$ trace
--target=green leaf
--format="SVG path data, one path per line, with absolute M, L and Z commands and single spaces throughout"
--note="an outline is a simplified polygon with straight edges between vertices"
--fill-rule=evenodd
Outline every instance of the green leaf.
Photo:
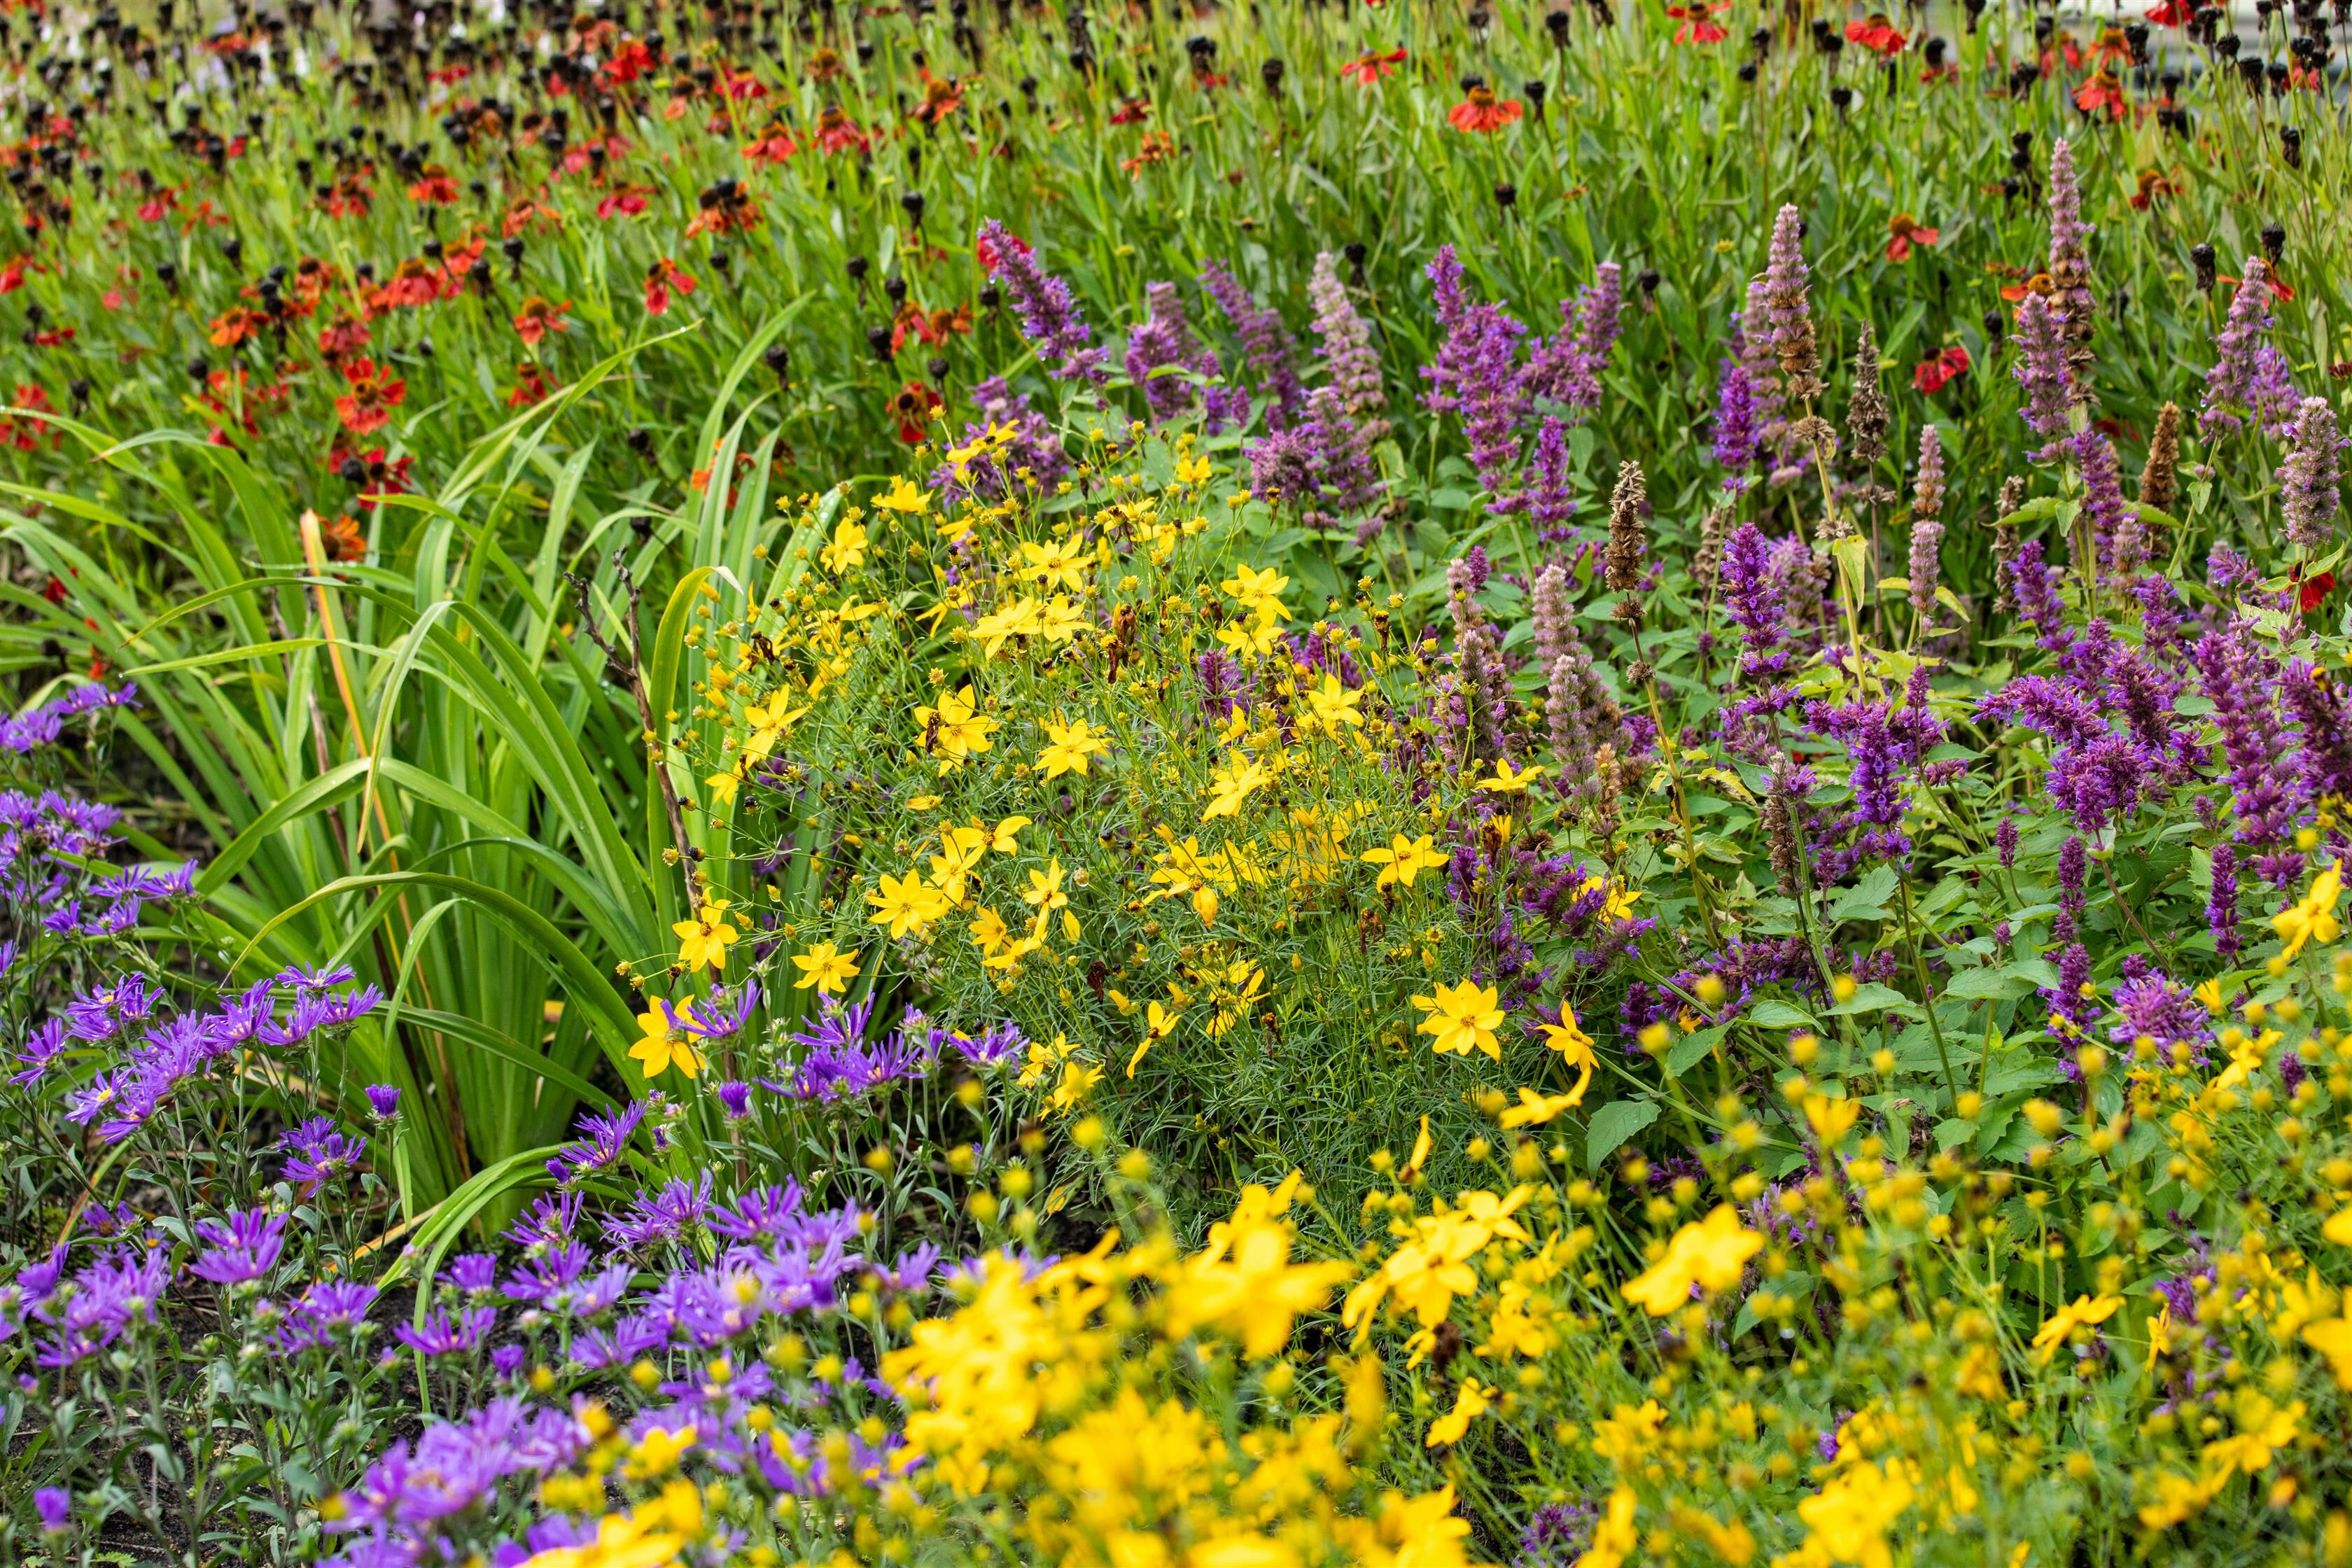
M 1669 1078 L 1677 1078 L 1718 1046 L 1726 1032 L 1727 1026 L 1717 1026 L 1687 1035 L 1675 1044 L 1665 1058 L 1664 1069 Z
M 1860 985 L 1849 1000 L 1831 1009 L 1829 1016 L 1839 1016 L 1891 1009 L 1910 1008 L 1916 1005 L 1900 993 L 1884 984 L 1872 983 Z
M 1783 1001 L 1769 999 L 1753 1005 L 1747 1014 L 1748 1020 L 1759 1026 L 1771 1028 L 1809 1028 L 1816 1026 L 1816 1021 L 1811 1014 L 1797 1006 Z
M 1881 865 L 1872 868 L 1851 888 L 1842 892 L 1832 905 L 1829 917 L 1832 922 L 1853 919 L 1885 919 L 1889 915 L 1885 903 L 1897 892 L 1898 876 L 1892 867 Z
M 2035 988 L 2033 981 L 2019 973 L 2015 966 L 1973 968 L 1958 972 L 1941 994 L 1945 997 L 1972 1000 L 2000 1000 L 2026 994 Z
M 1593 1116 L 1588 1127 L 1587 1170 L 1597 1171 L 1602 1162 L 1635 1134 L 1656 1121 L 1659 1112 L 1656 1103 L 1646 1100 L 1620 1100 L 1601 1108 Z

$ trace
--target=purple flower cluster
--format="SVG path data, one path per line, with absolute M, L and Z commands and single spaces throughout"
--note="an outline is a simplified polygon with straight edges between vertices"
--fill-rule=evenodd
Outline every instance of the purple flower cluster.
M 1916 668 L 1899 700 L 1858 700 L 1842 705 L 1815 701 L 1806 709 L 1806 724 L 1816 733 L 1843 744 L 1851 763 L 1848 784 L 1853 798 L 1844 812 L 1831 824 L 1831 843 L 1821 850 L 1819 877 L 1824 885 L 1840 881 L 1866 861 L 1880 858 L 1900 860 L 1909 856 L 1910 839 L 1900 825 L 1906 811 L 1906 784 L 1934 781 L 1940 764 L 1927 764 L 1927 753 L 1944 741 L 1944 725 L 1930 710 L 1927 668 Z
M 1508 488 L 1517 468 L 1529 396 L 1518 365 L 1518 344 L 1527 329 L 1496 304 L 1469 304 L 1463 291 L 1463 269 L 1453 246 L 1442 246 L 1427 268 L 1445 334 L 1433 363 L 1420 368 L 1432 388 L 1422 399 L 1431 413 L 1454 413 L 1461 418 L 1470 447 L 1470 458 L 1483 486 L 1496 498 L 1495 510 L 1515 510 L 1518 502 Z
M 1294 364 L 1296 344 L 1277 310 L 1259 304 L 1223 264 L 1213 261 L 1204 266 L 1198 281 L 1215 302 L 1241 344 L 1244 361 L 1257 374 L 1273 399 L 1266 416 L 1269 430 L 1281 431 L 1297 425 L 1305 405 L 1305 394 Z
M 1021 321 L 1023 334 L 1055 379 L 1101 381 L 1106 351 L 1089 345 L 1090 333 L 1066 280 L 1045 271 L 1025 245 L 1013 237 L 999 222 L 992 218 L 982 225 L 981 243 L 992 258 L 992 274 L 1003 287 Z
M 118 689 L 93 682 L 69 690 L 67 694 L 16 715 L 0 716 L 0 749 L 22 756 L 58 741 L 68 720 L 110 708 L 135 708 L 140 706 L 135 684 L 127 683 Z
M 1156 424 L 1187 411 L 1195 404 L 1194 377 L 1213 381 L 1223 374 L 1216 355 L 1192 337 L 1183 300 L 1174 284 L 1158 280 L 1146 285 L 1147 318 L 1129 336 L 1123 361 L 1129 379 L 1142 389 L 1152 419 Z
M 1579 423 L 1599 406 L 1601 394 L 1601 377 L 1620 331 L 1622 303 L 1622 269 L 1614 261 L 1598 265 L 1594 282 L 1581 287 L 1574 297 L 1561 301 L 1562 328 L 1551 340 L 1533 345 L 1523 377 L 1528 394 L 1565 405 Z

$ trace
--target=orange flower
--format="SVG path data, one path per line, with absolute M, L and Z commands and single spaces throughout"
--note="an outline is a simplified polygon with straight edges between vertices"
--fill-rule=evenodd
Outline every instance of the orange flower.
M 2178 195 L 2182 188 L 2180 183 L 2165 175 L 2160 169 L 2142 170 L 2137 177 L 2137 189 L 2128 201 L 2136 210 L 2148 210 L 2156 198 Z
M 1384 54 L 1368 52 L 1342 66 L 1339 72 L 1343 79 L 1354 81 L 1362 86 L 1370 87 L 1398 68 L 1407 58 L 1407 51 L 1401 47 Z
M 1515 100 L 1499 100 L 1483 82 L 1474 79 L 1464 102 L 1456 105 L 1448 113 L 1447 120 L 1455 129 L 1478 133 L 1488 133 L 1520 120 L 1523 112 L 1522 103 Z
M 940 406 L 942 400 L 929 386 L 919 381 L 908 381 L 891 400 L 888 410 L 898 420 L 898 435 L 907 445 L 919 445 L 926 437 L 925 426 L 931 411 Z
M 822 149 L 829 154 L 850 151 L 865 152 L 869 146 L 869 139 L 840 108 L 834 106 L 821 111 L 817 127 L 817 141 Z
M 1890 219 L 1891 237 L 1885 253 L 1888 260 L 1898 263 L 1908 259 L 1915 246 L 1934 246 L 1939 239 L 1939 230 L 1920 225 L 1907 214 L 1897 214 Z
M 919 75 L 924 85 L 924 100 L 913 110 L 914 118 L 934 126 L 963 106 L 963 89 L 954 78 L 933 79 L 926 68 L 920 68 Z
M 542 402 L 554 389 L 542 370 L 535 362 L 525 361 L 517 366 L 517 384 L 505 400 L 509 407 L 530 407 Z
M 391 410 L 404 402 L 404 381 L 383 374 L 370 358 L 358 357 L 346 362 L 342 369 L 351 390 L 334 400 L 338 416 L 346 429 L 354 435 L 368 435 L 389 422 Z
M 2111 67 L 2103 66 L 2074 93 L 2074 101 L 2078 109 L 2087 114 L 2105 110 L 2110 121 L 2123 118 L 2129 107 L 2116 72 Z
M 1124 99 L 1118 109 L 1110 115 L 1108 122 L 1116 126 L 1139 123 L 1150 117 L 1151 102 L 1147 98 L 1137 96 Z
M 533 295 L 527 298 L 512 319 L 512 324 L 526 346 L 536 347 L 550 331 L 560 333 L 569 331 L 563 317 L 572 308 L 570 300 L 554 305 L 541 296 Z
M 426 205 L 444 205 L 454 204 L 458 197 L 458 187 L 453 176 L 439 164 L 426 164 L 422 173 L 422 176 L 409 186 L 407 193 L 412 199 Z
M 1149 164 L 1173 160 L 1178 150 L 1173 140 L 1166 132 L 1153 131 L 1146 132 L 1142 138 L 1136 156 L 1121 161 L 1120 168 L 1133 176 L 1139 175 L 1142 168 Z
M 665 315 L 669 310 L 673 289 L 679 295 L 690 295 L 698 287 L 697 280 L 669 258 L 663 258 L 651 265 L 644 283 L 644 304 L 647 315 Z

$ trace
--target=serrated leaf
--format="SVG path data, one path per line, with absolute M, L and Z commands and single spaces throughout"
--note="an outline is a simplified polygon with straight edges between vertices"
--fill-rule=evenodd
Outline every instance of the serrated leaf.
M 1942 996 L 1972 1000 L 2001 1000 L 2028 994 L 2034 989 L 2034 983 L 2017 973 L 2014 966 L 1969 968 L 1957 973 L 1942 992 Z
M 1815 1026 L 1815 1021 L 1811 1014 L 1786 1002 L 1776 999 L 1768 999 L 1754 1005 L 1747 1014 L 1748 1021 L 1765 1028 L 1803 1028 Z
M 1664 1069 L 1668 1078 L 1679 1078 L 1685 1071 L 1709 1054 L 1720 1042 L 1726 1031 L 1722 1025 L 1687 1035 L 1675 1043 L 1665 1058 Z

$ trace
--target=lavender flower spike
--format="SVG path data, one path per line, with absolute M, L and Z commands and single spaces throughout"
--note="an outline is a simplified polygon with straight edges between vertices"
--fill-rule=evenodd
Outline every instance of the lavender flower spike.
M 1921 625 L 1932 614 L 1940 576 L 1940 548 L 1944 529 L 1940 517 L 1945 493 L 1945 474 L 1939 431 L 1931 422 L 1921 427 L 1917 472 L 1915 486 L 1908 565 L 1909 601 Z
M 1769 330 L 1782 377 L 1781 393 L 1789 399 L 1801 401 L 1818 395 L 1823 387 L 1819 375 L 1819 357 L 1809 306 L 1809 273 L 1802 248 L 1802 216 L 1793 205 L 1783 206 L 1776 216 L 1764 285 L 1769 321 L 1749 323 L 1749 330 Z
M 2304 398 L 2293 426 L 2290 448 L 2277 473 L 2288 538 L 2309 555 L 2323 552 L 2334 533 L 2340 505 L 2338 454 L 2343 447 L 2333 405 L 2321 397 Z
M 2019 360 L 2013 373 L 2026 398 L 2020 414 L 2036 435 L 2054 438 L 2067 431 L 2071 396 L 2065 349 L 2058 324 L 2045 298 L 2038 294 L 2029 294 L 2021 307 L 2017 334 Z
M 2049 271 L 2057 293 L 2055 314 L 2066 347 L 2065 360 L 2075 400 L 2088 401 L 2096 299 L 2089 285 L 2088 241 L 2093 229 L 2082 220 L 2080 195 L 2070 143 L 2063 138 L 2056 142 L 2052 153 L 2049 205 L 2050 230 Z
M 2208 374 L 2198 421 L 2200 435 L 2209 443 L 2243 427 L 2244 420 L 2240 412 L 2253 405 L 2260 347 L 2273 321 L 2267 306 L 2271 294 L 2266 263 L 2260 258 L 2247 258 L 2243 264 L 2243 276 L 2231 300 L 2224 326 L 2215 340 L 2217 361 Z
M 1058 379 L 1102 380 L 1105 350 L 1088 346 L 1090 334 L 1066 281 L 1044 270 L 1028 248 L 995 219 L 984 221 L 980 237 L 982 247 L 992 255 L 992 275 L 1003 283 L 1014 309 L 1021 317 L 1023 335 L 1035 350 L 1041 362 L 1049 362 L 1048 372 Z

